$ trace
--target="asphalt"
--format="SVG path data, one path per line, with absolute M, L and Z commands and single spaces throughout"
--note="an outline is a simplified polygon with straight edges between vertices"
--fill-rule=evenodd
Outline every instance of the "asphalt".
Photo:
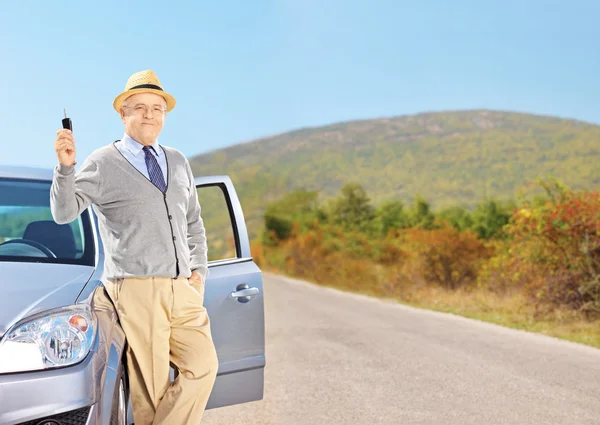
M 318 286 L 296 279 L 264 273 L 266 344 L 265 394 L 263 400 L 239 405 L 207 410 L 201 425 L 318 425 L 433 424 L 456 425 L 600 424 L 600 350 L 582 345 L 451 315 L 408 307 L 395 303 Z

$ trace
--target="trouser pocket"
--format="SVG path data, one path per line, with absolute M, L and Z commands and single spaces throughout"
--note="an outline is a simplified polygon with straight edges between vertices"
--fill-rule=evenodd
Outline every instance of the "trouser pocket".
M 115 310 L 117 310 L 118 305 L 121 291 L 124 278 L 118 278 L 116 279 L 110 279 L 104 282 L 103 283 L 103 287 L 104 286 L 108 295 L 114 306 Z

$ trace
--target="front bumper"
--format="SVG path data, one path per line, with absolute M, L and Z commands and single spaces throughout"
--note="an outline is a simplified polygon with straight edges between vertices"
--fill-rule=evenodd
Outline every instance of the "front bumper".
M 44 423 L 66 425 L 109 425 L 113 398 L 118 381 L 118 373 L 125 344 L 125 336 L 116 321 L 116 314 L 107 300 L 101 287 L 89 296 L 93 298 L 94 310 L 98 320 L 98 326 L 91 350 L 83 361 L 75 365 L 58 369 L 4 374 L 0 374 L 0 425 L 36 425 Z
M 105 362 L 98 357 L 104 357 L 101 352 L 96 351 L 99 338 L 95 338 L 94 346 L 88 355 L 81 363 L 68 367 L 49 370 L 4 374 L 0 375 L 0 424 L 5 425 L 27 424 L 33 420 L 40 420 L 46 417 L 85 408 L 88 416 L 91 412 L 91 406 L 98 402 L 100 394 L 99 381 L 105 369 Z M 66 422 L 75 424 L 79 422 Z
M 72 425 L 85 425 L 90 424 L 94 414 L 92 413 L 95 406 L 86 407 L 72 411 L 66 412 L 59 414 L 24 422 L 19 423 L 19 425 L 32 425 L 49 424 Z
M 44 418 L 52 419 L 57 423 L 63 425 L 93 425 L 109 423 L 112 406 L 112 400 L 117 381 L 117 373 L 124 344 L 124 335 L 115 328 L 115 316 L 108 311 L 101 311 L 98 307 L 98 330 L 92 347 L 87 357 L 81 362 L 75 365 L 57 369 L 5 374 L 0 374 L 0 425 L 38 425 Z M 60 421 L 54 417 L 64 414 Z

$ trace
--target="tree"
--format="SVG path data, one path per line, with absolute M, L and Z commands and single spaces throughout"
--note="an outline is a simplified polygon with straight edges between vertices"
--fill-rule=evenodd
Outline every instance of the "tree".
M 293 223 L 297 221 L 303 223 L 312 218 L 323 218 L 322 212 L 318 206 L 316 200 L 318 195 L 318 191 L 308 191 L 304 189 L 299 189 L 285 195 L 282 199 L 269 203 L 266 208 L 264 215 L 264 231 L 262 236 L 262 240 L 265 245 L 271 245 L 275 243 L 274 238 L 281 240 L 287 239 L 290 235 L 293 227 Z
M 347 230 L 367 231 L 372 228 L 375 215 L 374 208 L 370 203 L 370 199 L 360 184 L 356 183 L 346 183 L 341 190 L 341 196 L 333 201 L 330 208 L 330 220 L 335 224 L 341 225 Z
M 470 212 L 466 208 L 459 206 L 452 206 L 441 211 L 437 214 L 439 218 L 445 220 L 449 223 L 456 229 L 460 231 L 464 231 L 472 228 L 473 224 L 473 219 Z
M 391 201 L 386 201 L 380 204 L 375 211 L 375 220 L 374 227 L 377 233 L 381 236 L 385 236 L 392 229 L 396 229 L 405 228 L 409 226 L 408 218 L 404 210 L 403 202 L 399 200 L 389 200 Z
M 495 236 L 500 229 L 508 223 L 512 214 L 510 205 L 503 206 L 498 201 L 492 200 L 487 200 L 477 205 L 477 206 L 472 216 L 473 220 L 472 229 L 478 233 L 480 238 L 489 239 Z
M 284 240 L 290 237 L 293 226 L 293 222 L 289 219 L 281 217 L 269 213 L 265 213 L 264 218 L 264 231 L 262 235 L 262 243 L 265 245 L 275 245 L 277 240 Z
M 414 205 L 412 209 L 409 214 L 409 221 L 410 227 L 416 228 L 429 229 L 433 229 L 434 227 L 435 216 L 431 211 L 429 203 L 420 195 L 416 195 Z

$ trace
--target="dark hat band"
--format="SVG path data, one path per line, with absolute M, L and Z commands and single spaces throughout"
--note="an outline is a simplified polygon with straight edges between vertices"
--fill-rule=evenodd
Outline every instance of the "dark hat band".
M 130 88 L 129 90 L 137 89 L 142 88 L 154 89 L 162 91 L 164 90 L 159 86 L 152 84 L 142 84 Z

